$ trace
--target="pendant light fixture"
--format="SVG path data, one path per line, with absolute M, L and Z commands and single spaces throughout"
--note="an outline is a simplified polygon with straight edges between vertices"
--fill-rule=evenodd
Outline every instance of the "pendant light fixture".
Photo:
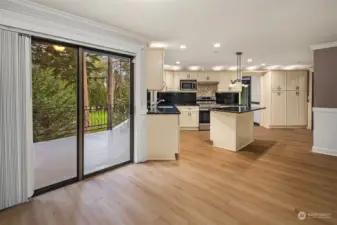
M 236 70 L 237 72 L 237 76 L 235 80 L 231 80 L 231 84 L 228 86 L 233 87 L 238 85 L 242 85 L 242 67 L 241 58 L 243 53 L 242 52 L 238 52 L 236 53 L 237 57 L 237 66 Z

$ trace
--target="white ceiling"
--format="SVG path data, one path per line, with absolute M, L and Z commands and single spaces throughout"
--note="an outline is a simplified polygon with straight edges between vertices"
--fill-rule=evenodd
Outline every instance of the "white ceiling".
M 312 64 L 312 52 L 308 46 L 337 40 L 337 0 L 91 0 L 31 0 L 31 1 L 63 11 L 143 35 L 151 41 L 157 41 L 167 43 L 165 63 L 173 66 L 178 59 L 183 67 L 199 65 L 208 70 L 214 66 L 230 66 L 236 64 L 235 51 L 242 51 L 244 62 L 247 66 L 260 65 L 264 62 L 268 65 L 277 65 Z M 214 53 L 213 43 L 220 42 L 222 47 L 218 49 L 218 53 Z M 189 47 L 183 51 L 179 49 L 179 44 L 185 44 Z M 246 62 L 247 58 L 252 58 L 253 62 L 249 64 Z

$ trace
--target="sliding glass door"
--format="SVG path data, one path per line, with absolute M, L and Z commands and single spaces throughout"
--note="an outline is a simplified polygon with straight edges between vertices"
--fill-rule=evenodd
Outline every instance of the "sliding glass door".
M 133 125 L 132 109 L 133 105 L 132 95 L 133 91 L 133 72 L 132 57 L 115 53 L 87 50 L 78 46 L 73 46 L 48 40 L 33 39 L 32 45 L 33 132 L 35 156 L 35 188 L 39 194 L 77 181 L 89 175 L 95 174 L 132 161 Z
M 130 97 L 131 89 L 131 58 L 125 58 L 110 54 L 93 51 L 84 51 L 84 57 L 83 80 L 83 89 L 84 133 L 84 175 L 95 173 L 122 164 L 131 160 L 131 132 L 130 113 L 131 101 Z
M 32 77 L 33 111 L 33 133 L 35 156 L 35 189 L 47 187 L 77 177 L 77 72 L 78 50 L 77 48 L 39 40 L 34 40 L 32 43 Z

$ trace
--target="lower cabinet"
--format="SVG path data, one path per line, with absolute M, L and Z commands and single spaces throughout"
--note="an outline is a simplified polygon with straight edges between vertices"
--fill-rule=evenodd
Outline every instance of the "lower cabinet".
M 307 114 L 308 116 L 307 107 L 307 91 L 271 91 L 270 98 L 270 107 L 268 111 L 270 114 L 270 120 L 269 127 L 301 127 L 307 125 Z
M 186 129 L 197 130 L 199 126 L 199 107 L 195 106 L 179 106 L 177 107 L 181 113 L 179 117 L 179 124 L 181 129 Z
M 286 125 L 293 126 L 303 126 L 307 125 L 307 114 L 308 116 L 307 109 L 307 100 L 306 102 L 307 96 L 307 92 L 305 91 L 287 91 L 287 114 L 286 116 L 287 120 Z
M 286 125 L 286 103 L 287 105 L 286 96 L 286 92 L 284 91 L 272 91 L 271 94 L 271 98 L 270 117 L 270 121 L 271 125 L 278 126 L 282 126 Z

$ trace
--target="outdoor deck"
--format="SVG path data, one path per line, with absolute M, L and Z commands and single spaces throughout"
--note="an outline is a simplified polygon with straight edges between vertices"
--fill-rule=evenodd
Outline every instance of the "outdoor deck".
M 35 190 L 61 181 L 63 181 L 77 176 L 77 153 L 76 136 L 71 136 L 73 137 L 62 138 L 44 142 L 34 143 L 35 157 Z M 84 174 L 88 174 L 130 160 L 130 132 L 129 119 L 111 130 L 85 134 L 84 138 Z

